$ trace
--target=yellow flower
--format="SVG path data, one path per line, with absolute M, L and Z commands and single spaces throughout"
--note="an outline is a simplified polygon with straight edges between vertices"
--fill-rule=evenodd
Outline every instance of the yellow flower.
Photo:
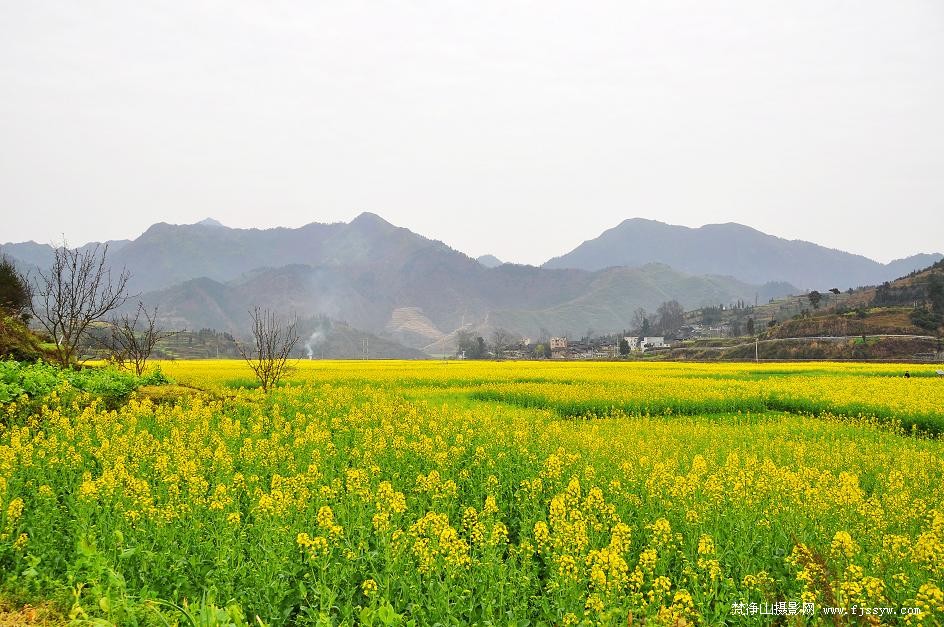
M 320 508 L 317 515 L 317 523 L 320 529 L 324 530 L 327 533 L 336 538 L 341 536 L 343 533 L 343 528 L 339 525 L 335 523 L 334 513 L 330 506 L 325 505 Z
M 378 591 L 378 585 L 376 581 L 372 579 L 367 579 L 362 582 L 361 587 L 362 592 L 365 596 L 369 598 L 375 596 Z
M 642 572 L 647 573 L 652 572 L 656 564 L 658 556 L 656 550 L 651 548 L 647 548 L 641 552 L 638 563 L 638 566 Z
M 936 585 L 932 583 L 927 583 L 920 586 L 916 600 L 916 605 L 929 612 L 934 613 L 939 613 L 944 612 L 944 592 Z
M 310 537 L 309 534 L 302 532 L 297 535 L 296 542 L 312 559 L 324 556 L 328 551 L 329 545 L 327 539 L 322 536 Z
M 859 546 L 854 541 L 849 533 L 845 531 L 838 531 L 834 536 L 831 545 L 831 555 L 838 558 L 843 557 L 848 559 L 854 557 L 859 551 Z
M 563 578 L 575 581 L 579 578 L 580 571 L 576 561 L 573 556 L 566 554 L 558 556 L 558 575 Z
M 699 555 L 713 555 L 715 552 L 714 542 L 711 536 L 707 534 L 704 534 L 700 537 L 697 550 Z
M 6 511 L 7 524 L 10 525 L 19 519 L 24 510 L 24 502 L 22 498 L 16 497 L 9 504 Z
M 632 532 L 629 526 L 621 522 L 614 526 L 611 533 L 610 548 L 617 553 L 624 553 L 629 549 L 631 542 L 631 538 Z
M 655 547 L 664 547 L 670 545 L 672 541 L 672 528 L 670 522 L 664 518 L 660 518 L 648 527 L 652 533 L 651 542 Z
M 593 593 L 589 595 L 585 604 L 585 611 L 588 612 L 598 613 L 602 612 L 605 606 L 599 594 Z
M 547 523 L 539 521 L 534 524 L 534 536 L 540 550 L 547 550 L 550 543 L 550 534 Z
M 656 600 L 666 595 L 671 589 L 672 584 L 668 577 L 664 576 L 659 576 L 653 581 L 648 595 L 651 602 Z
M 508 528 L 501 522 L 496 522 L 492 527 L 488 541 L 489 546 L 498 546 L 506 544 L 508 541 Z

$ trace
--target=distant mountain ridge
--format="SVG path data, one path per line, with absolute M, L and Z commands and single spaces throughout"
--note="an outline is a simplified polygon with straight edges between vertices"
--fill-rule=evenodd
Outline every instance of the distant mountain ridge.
M 194 278 L 205 277 L 220 281 L 227 281 L 259 268 L 301 264 L 316 266 L 361 266 L 399 259 L 423 249 L 447 249 L 443 243 L 427 239 L 395 226 L 372 213 L 362 213 L 349 223 L 311 223 L 299 228 L 239 229 L 224 227 L 218 222 L 187 225 L 156 224 L 114 254 L 113 265 L 126 267 L 132 272 L 132 287 L 144 291 L 163 288 Z
M 633 267 L 653 262 L 664 263 L 683 272 L 726 275 L 749 282 L 785 281 L 805 289 L 849 288 L 891 280 L 930 265 L 942 258 L 942 254 L 921 254 L 884 264 L 865 257 L 799 240 L 785 240 L 736 223 L 714 224 L 693 228 L 633 217 L 563 255 L 542 264 L 544 268 L 573 268 L 593 271 L 615 266 Z
M 451 263 L 435 256 L 415 260 L 414 268 L 396 271 L 400 278 L 375 281 L 374 270 L 296 265 L 257 270 L 225 283 L 202 277 L 142 296 L 148 305 L 159 305 L 164 320 L 172 327 L 242 329 L 248 324 L 247 307 L 253 303 L 267 303 L 286 314 L 293 312 L 329 316 L 412 347 L 434 349 L 442 339 L 463 326 L 486 335 L 491 328 L 502 327 L 523 336 L 537 337 L 543 332 L 576 336 L 590 327 L 600 332 L 615 331 L 630 327 L 634 310 L 640 306 L 652 312 L 663 302 L 675 298 L 688 307 L 776 297 L 794 290 L 788 285 L 753 286 L 727 277 L 695 277 L 656 263 L 640 268 L 615 268 L 595 273 L 569 270 L 544 270 L 527 266 L 507 265 L 474 273 L 462 263 Z
M 34 241 L 17 243 L 8 243 L 0 245 L 0 253 L 6 254 L 30 268 L 49 268 L 52 262 L 54 249 L 52 245 L 38 243 Z M 93 242 L 81 246 L 79 250 L 85 250 L 98 245 L 107 245 L 112 255 L 133 240 L 113 240 L 105 242 Z
M 750 267 L 732 271 L 733 259 L 752 264 L 755 257 L 773 254 L 760 245 L 781 240 L 738 225 L 715 225 L 730 235 L 705 253 L 722 255 L 725 246 L 732 246 L 724 263 L 699 262 L 694 270 L 664 261 L 647 260 L 629 267 L 610 262 L 595 270 L 556 267 L 550 262 L 541 268 L 501 262 L 488 256 L 477 260 L 436 241 L 391 224 L 373 213 L 363 213 L 348 223 L 313 223 L 297 228 L 235 229 L 211 219 L 188 225 L 155 224 L 134 240 L 108 243 L 111 266 L 128 268 L 132 275 L 131 287 L 147 304 L 159 306 L 163 322 L 170 328 L 213 328 L 242 334 L 247 327 L 249 307 L 258 304 L 303 317 L 324 316 L 409 347 L 440 353 L 455 331 L 463 328 L 486 334 L 498 326 L 525 337 L 559 334 L 578 335 L 590 329 L 603 333 L 630 328 L 634 310 L 641 307 L 653 312 L 665 300 L 675 299 L 688 309 L 726 303 L 763 301 L 799 291 L 792 283 L 770 280 Z M 642 221 L 654 257 L 665 257 L 664 249 L 686 245 L 686 232 L 656 222 Z M 26 266 L 46 267 L 54 249 L 32 242 L 0 246 L 0 250 Z M 890 272 L 888 266 L 807 243 L 799 243 L 805 251 L 839 253 L 839 260 L 862 259 Z M 914 261 L 904 260 L 898 265 L 903 269 Z M 757 240 L 756 251 L 745 243 Z M 816 276 L 829 276 L 828 267 Z M 878 283 L 880 276 L 863 282 Z

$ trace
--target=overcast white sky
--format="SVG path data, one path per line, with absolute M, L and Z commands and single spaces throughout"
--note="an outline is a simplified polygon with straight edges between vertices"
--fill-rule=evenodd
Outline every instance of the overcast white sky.
M 783 237 L 806 239 L 883 260 L 944 249 L 944 3 L 939 0 L 849 1 L 639 1 L 587 2 L 483 0 L 468 1 L 326 2 L 0 0 L 0 241 L 52 240 L 64 232 L 72 243 L 135 236 L 156 221 L 188 223 L 212 216 L 231 226 L 262 227 L 348 220 L 365 209 L 473 255 L 491 252 L 505 260 L 539 264 L 631 216 L 689 225 L 737 221 Z

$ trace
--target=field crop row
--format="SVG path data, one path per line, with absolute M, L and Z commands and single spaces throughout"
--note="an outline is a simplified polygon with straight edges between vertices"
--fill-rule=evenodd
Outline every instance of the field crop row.
M 840 406 L 859 395 L 842 387 L 889 391 L 884 397 L 861 396 L 871 407 L 918 414 L 942 399 L 934 378 L 898 378 L 893 371 L 820 366 L 764 376 L 756 368 L 651 366 L 482 364 L 302 364 L 286 385 L 268 394 L 231 385 L 246 373 L 234 362 L 164 364 L 164 371 L 181 383 L 207 389 L 164 403 L 138 393 L 115 411 L 96 401 L 50 394 L 31 418 L 0 429 L 0 593 L 10 600 L 51 600 L 77 620 L 108 624 L 511 624 L 724 624 L 737 603 L 812 603 L 816 607 L 915 607 L 920 614 L 884 619 L 933 626 L 944 618 L 944 450 L 941 440 L 890 429 L 885 416 L 839 416 L 824 410 L 818 418 L 750 406 L 771 389 Z M 596 402 L 595 420 L 560 420 L 561 403 Z M 649 404 L 614 416 L 611 409 L 636 399 Z M 510 394 L 543 398 L 530 407 Z M 744 622 L 769 623 L 772 618 L 757 616 Z

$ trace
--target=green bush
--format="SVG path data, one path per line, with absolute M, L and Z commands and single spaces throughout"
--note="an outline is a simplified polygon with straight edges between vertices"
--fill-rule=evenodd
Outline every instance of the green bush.
M 75 370 L 62 368 L 42 362 L 28 363 L 6 360 L 0 362 L 0 405 L 8 404 L 25 396 L 31 406 L 36 405 L 54 391 L 60 396 L 69 397 L 85 393 L 103 400 L 106 406 L 114 408 L 124 402 L 136 388 L 146 385 L 163 385 L 171 382 L 158 367 L 146 375 L 139 377 L 129 372 L 109 367 L 92 367 Z
M 21 318 L 7 314 L 4 309 L 0 307 L 0 359 L 8 357 L 20 361 L 36 361 L 49 357 L 50 353 L 42 344 L 43 339 L 29 329 L 27 325 Z
M 935 332 L 941 325 L 944 317 L 928 309 L 920 308 L 912 311 L 910 315 L 911 322 L 916 326 L 930 333 Z

